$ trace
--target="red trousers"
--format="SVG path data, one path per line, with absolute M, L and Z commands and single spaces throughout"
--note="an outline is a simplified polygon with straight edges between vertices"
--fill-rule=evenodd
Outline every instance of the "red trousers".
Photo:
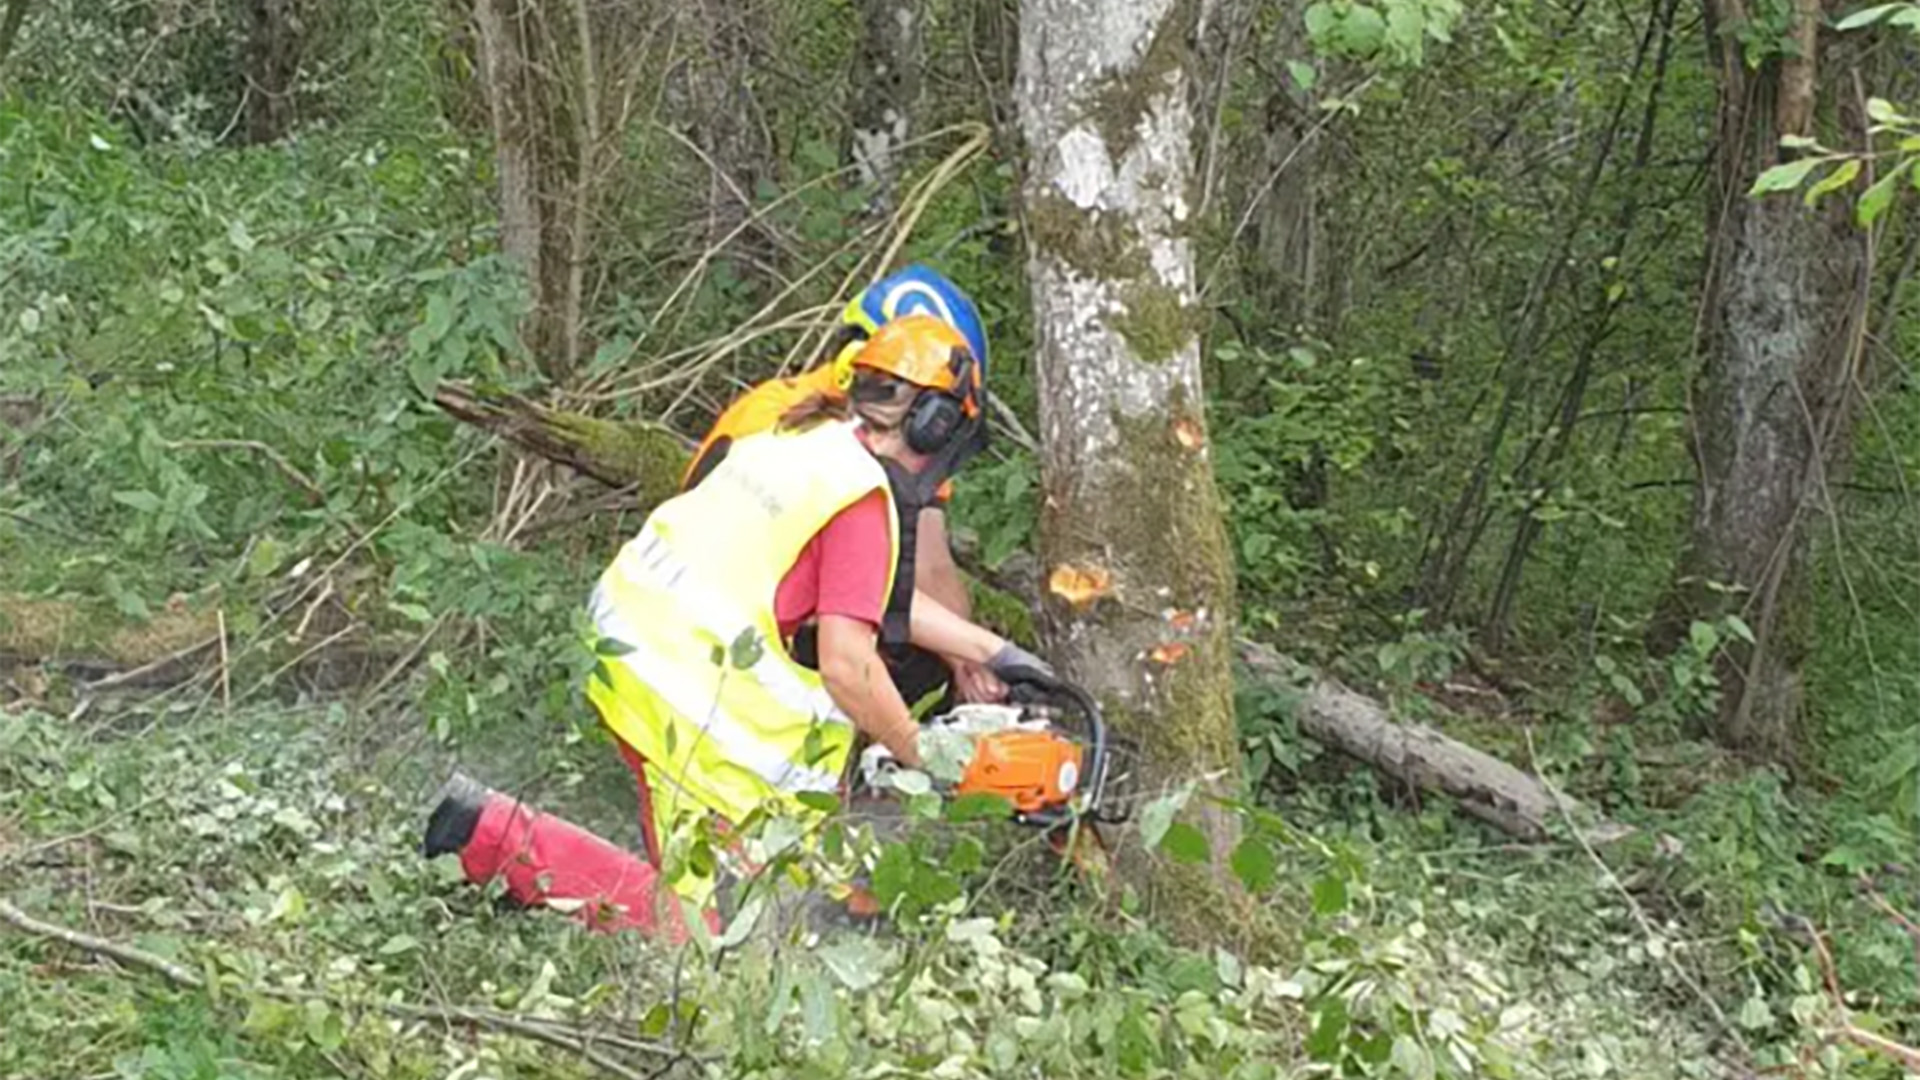
M 472 836 L 461 852 L 461 865 L 469 881 L 480 884 L 501 877 L 509 895 L 523 904 L 552 906 L 567 911 L 591 929 L 608 932 L 629 929 L 678 943 L 688 936 L 678 895 L 660 883 L 658 838 L 654 830 L 650 790 L 643 759 L 622 741 L 619 746 L 637 781 L 645 859 L 558 817 L 538 812 L 502 794 L 490 792 Z M 710 909 L 703 914 L 711 931 L 719 932 L 718 916 Z

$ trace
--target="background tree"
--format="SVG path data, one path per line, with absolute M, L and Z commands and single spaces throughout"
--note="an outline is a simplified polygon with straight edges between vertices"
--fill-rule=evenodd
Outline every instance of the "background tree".
M 1782 160 L 1782 140 L 1811 139 L 1822 125 L 1844 144 L 1862 141 L 1866 125 L 1856 93 L 1862 75 L 1854 48 L 1821 28 L 1825 11 L 1818 0 L 1794 0 L 1784 37 L 1770 46 L 1741 43 L 1744 9 L 1716 3 L 1708 6 L 1718 92 L 1713 186 L 1708 190 L 1709 247 L 1700 389 L 1692 419 L 1691 448 L 1699 471 L 1687 543 L 1667 621 L 1657 629 L 1670 643 L 1687 622 L 1737 611 L 1754 639 L 1727 641 L 1720 664 L 1725 690 L 1715 729 L 1726 744 L 1761 757 L 1787 761 L 1796 753 L 1811 613 L 1806 556 L 1815 524 L 1832 512 L 1832 489 L 1844 477 L 1862 394 L 1872 383 L 1863 336 L 1872 299 L 1871 239 L 1842 202 L 1811 211 L 1792 199 L 1751 199 L 1757 177 Z

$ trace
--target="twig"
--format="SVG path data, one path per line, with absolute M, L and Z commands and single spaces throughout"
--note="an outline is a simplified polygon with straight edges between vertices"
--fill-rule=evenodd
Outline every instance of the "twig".
M 285 477 L 305 492 L 311 504 L 317 506 L 325 503 L 325 492 L 312 480 L 291 463 L 280 451 L 260 441 L 235 439 L 189 439 L 162 443 L 166 448 L 175 450 L 194 449 L 225 450 L 246 450 L 263 456 Z
M 1920 971 L 1920 924 L 1892 905 L 1865 874 L 1860 874 L 1859 884 L 1872 904 L 1898 926 L 1910 939 L 1913 946 L 1916 965 L 1916 971 Z
M 219 647 L 220 671 L 220 687 L 223 711 L 231 711 L 230 672 L 227 632 L 223 608 L 216 611 Z
M 176 963 L 145 951 L 32 918 L 8 901 L 0 899 L 0 920 L 27 934 L 57 940 L 87 952 L 153 971 L 177 985 L 198 989 L 204 987 L 204 981 L 199 975 Z
M 91 692 L 108 690 L 132 683 L 220 643 L 222 635 L 218 633 L 135 668 L 109 675 L 85 684 L 84 689 Z
M 1830 1000 L 1839 1017 L 1838 1035 L 1857 1046 L 1892 1058 L 1902 1063 L 1909 1071 L 1920 1072 L 1920 1050 L 1857 1027 L 1853 1022 L 1840 987 L 1836 966 L 1823 934 L 1806 917 L 1795 917 L 1811 939 Z
M 645 1080 L 645 1075 L 604 1055 L 581 1040 L 591 1038 L 634 1051 L 685 1061 L 688 1056 L 673 1048 L 571 1028 L 489 1010 L 454 1006 L 429 1006 L 390 1001 L 359 1002 L 279 987 L 253 987 L 250 992 L 281 998 L 323 1000 L 350 1007 L 356 1005 L 369 1006 L 397 1018 L 440 1022 L 487 1029 L 518 1035 L 577 1053 L 598 1067 L 625 1080 Z M 153 972 L 176 986 L 199 991 L 207 988 L 202 976 L 175 962 L 146 951 L 33 918 L 6 900 L 0 900 L 0 920 L 31 936 L 52 939 L 81 950 Z
M 1530 768 L 1546 790 L 1569 832 L 1606 881 L 1621 897 L 1650 944 L 1661 937 L 1641 905 L 1592 845 L 1575 822 L 1560 791 L 1540 766 L 1535 753 L 1531 726 L 1523 729 Z M 1753 1051 L 1739 1031 L 1730 1022 L 1719 1005 L 1678 961 L 1673 948 L 1658 949 L 1669 969 L 1696 996 L 1728 1038 L 1738 1047 L 1747 1060 L 1754 1060 Z
M 7 508 L 0 508 L 0 517 L 5 517 L 28 526 L 34 527 L 69 540 L 77 541 L 81 539 L 77 534 L 61 526 L 34 518 L 20 511 Z

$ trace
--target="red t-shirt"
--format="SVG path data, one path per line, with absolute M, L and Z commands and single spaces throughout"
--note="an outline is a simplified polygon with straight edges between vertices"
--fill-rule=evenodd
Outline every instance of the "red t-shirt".
M 888 502 L 883 491 L 875 490 L 838 513 L 809 540 L 778 586 L 775 599 L 775 615 L 783 636 L 791 636 L 802 623 L 822 615 L 836 615 L 860 620 L 877 627 L 883 621 L 892 553 Z

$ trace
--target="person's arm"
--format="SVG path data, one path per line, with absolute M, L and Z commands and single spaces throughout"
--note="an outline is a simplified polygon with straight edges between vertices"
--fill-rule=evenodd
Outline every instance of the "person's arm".
M 971 619 L 971 605 L 969 592 L 952 554 L 945 523 L 946 515 L 943 507 L 931 506 L 922 509 L 918 515 L 916 539 L 914 585 L 919 592 L 931 597 L 962 619 Z
M 909 632 L 910 644 L 939 655 L 953 664 L 983 665 L 1008 643 L 992 632 L 969 621 L 936 597 L 917 589 L 912 602 Z
M 871 623 L 842 615 L 822 614 L 818 620 L 819 671 L 832 700 L 850 717 L 858 730 L 885 746 L 899 762 L 910 768 L 918 768 L 922 762 L 917 750 L 917 729 L 907 705 L 898 693 L 877 650 L 877 627 Z
M 961 620 L 971 620 L 971 598 L 964 579 L 952 555 L 943 507 L 923 508 L 919 516 L 915 574 L 916 596 L 922 599 L 931 597 Z M 956 694 L 961 701 L 974 703 L 997 702 L 1005 699 L 1008 688 L 982 666 L 984 662 L 945 654 L 953 673 Z

